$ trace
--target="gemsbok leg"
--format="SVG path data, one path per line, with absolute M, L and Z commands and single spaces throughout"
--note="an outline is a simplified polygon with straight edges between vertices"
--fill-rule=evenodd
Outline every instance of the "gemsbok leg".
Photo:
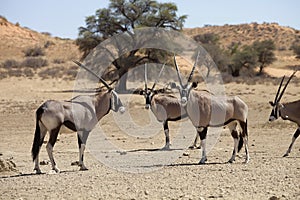
M 202 157 L 199 163 L 200 164 L 205 164 L 206 160 L 207 162 L 206 151 L 206 140 L 207 132 L 208 128 L 206 127 L 198 127 L 197 130 L 198 133 L 201 141 Z
M 168 120 L 166 120 L 166 122 L 165 120 L 163 124 L 164 126 L 164 131 L 166 139 L 166 143 L 164 147 L 162 148 L 165 150 L 171 149 L 170 148 L 171 143 L 170 145 L 169 129 L 168 124 Z
M 239 145 L 239 141 L 242 141 L 242 138 L 239 138 L 239 134 L 237 129 L 237 125 L 238 125 L 236 121 L 234 122 L 233 122 L 227 125 L 229 129 L 234 140 L 234 147 L 233 151 L 232 156 L 228 162 L 231 163 L 233 163 L 235 160 L 236 155 L 239 150 L 238 151 Z
M 298 128 L 294 134 L 292 138 L 292 141 L 287 151 L 284 155 L 283 157 L 284 157 L 288 156 L 291 151 L 295 141 L 296 141 L 297 138 L 300 134 L 300 127 L 298 127 Z
M 79 131 L 77 135 L 78 139 L 79 151 L 79 162 L 78 164 L 80 168 L 80 170 L 88 170 L 84 164 L 83 161 L 84 157 L 84 153 L 87 139 L 89 134 L 89 131 Z
M 60 171 L 58 167 L 56 165 L 53 155 L 53 148 L 56 142 L 58 134 L 60 130 L 61 125 L 55 128 L 50 131 L 49 132 L 50 135 L 49 140 L 46 146 L 47 152 L 52 166 L 52 170 L 55 170 L 55 172 L 59 173 Z
M 239 147 L 239 151 L 242 147 L 242 146 L 244 142 L 246 157 L 244 163 L 247 164 L 249 162 L 250 158 L 248 148 L 248 134 L 247 123 L 247 119 L 246 122 L 241 121 L 239 122 L 242 129 L 241 135 L 243 137 L 239 139 L 241 140 L 242 139 L 243 139 L 243 143 L 241 143 L 241 142 L 240 140 Z
M 40 149 L 44 141 L 44 138 L 47 132 L 47 129 L 46 128 L 41 122 L 37 121 L 36 124 L 36 130 L 35 130 L 37 133 L 35 135 L 36 138 L 33 139 L 38 140 L 38 144 L 40 144 L 36 147 L 39 149 L 34 150 L 38 153 L 37 154 L 34 160 L 35 165 L 34 169 L 37 174 L 40 174 L 41 172 L 39 164 L 39 155 Z

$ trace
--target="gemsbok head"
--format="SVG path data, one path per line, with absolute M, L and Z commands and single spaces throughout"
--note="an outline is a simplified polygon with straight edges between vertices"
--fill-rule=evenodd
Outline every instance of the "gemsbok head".
M 198 53 L 196 60 L 188 78 L 186 84 L 184 84 L 177 64 L 175 54 L 174 56 L 174 60 L 179 82 L 179 86 L 172 82 L 171 87 L 178 89 L 181 97 L 181 102 L 185 109 L 189 118 L 193 124 L 197 131 L 201 140 L 202 157 L 199 164 L 203 164 L 207 161 L 206 152 L 206 138 L 208 127 L 212 127 L 227 126 L 229 129 L 234 140 L 234 149 L 231 157 L 229 161 L 231 163 L 235 161 L 236 154 L 241 150 L 244 143 L 245 145 L 245 150 L 246 154 L 245 163 L 249 163 L 248 142 L 247 120 L 248 112 L 248 106 L 237 96 L 230 97 L 224 96 L 222 97 L 214 95 L 208 91 L 204 90 L 200 91 L 192 89 L 198 85 L 194 82 L 191 82 L 197 63 L 200 54 Z
M 291 151 L 295 141 L 300 134 L 300 100 L 295 101 L 291 102 L 283 103 L 280 102 L 283 95 L 289 83 L 297 71 L 294 71 L 287 81 L 281 92 L 281 89 L 282 85 L 285 78 L 285 76 L 283 76 L 276 94 L 274 101 L 269 102 L 272 107 L 272 110 L 269 119 L 269 121 L 273 121 L 279 118 L 280 117 L 284 120 L 288 120 L 293 122 L 297 124 L 299 126 L 298 127 L 292 138 L 292 141 L 287 151 L 284 155 L 284 157 L 288 156 Z
M 62 125 L 77 133 L 79 149 L 79 160 L 78 164 L 81 170 L 87 170 L 83 162 L 84 152 L 86 143 L 88 136 L 91 131 L 101 118 L 108 114 L 110 110 L 117 112 L 124 113 L 125 109 L 116 91 L 112 88 L 109 85 L 106 81 L 89 69 L 77 61 L 73 61 L 78 65 L 91 73 L 99 79 L 104 84 L 107 89 L 106 91 L 102 91 L 92 95 L 80 95 L 66 101 L 48 100 L 39 107 L 36 112 L 36 126 L 32 148 L 31 152 L 32 154 L 32 158 L 35 164 L 34 169 L 36 173 L 41 173 L 39 162 L 39 153 L 45 137 L 46 133 L 49 132 L 49 139 L 46 146 L 47 152 L 53 169 L 56 173 L 61 172 L 54 161 L 53 152 L 53 148 L 56 142 L 58 134 Z

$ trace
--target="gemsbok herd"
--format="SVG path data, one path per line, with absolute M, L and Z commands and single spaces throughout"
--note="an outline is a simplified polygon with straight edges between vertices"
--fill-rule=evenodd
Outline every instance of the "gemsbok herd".
M 236 96 L 218 96 L 206 90 L 196 90 L 197 82 L 191 82 L 197 63 L 199 55 L 198 54 L 186 83 L 184 84 L 174 54 L 174 63 L 179 83 L 170 83 L 171 89 L 179 90 L 180 100 L 174 95 L 160 92 L 155 88 L 165 66 L 163 65 L 152 87 L 148 89 L 147 64 L 145 64 L 144 80 L 145 88 L 139 92 L 145 99 L 145 108 L 150 109 L 157 120 L 163 124 L 165 136 L 165 145 L 161 150 L 169 150 L 171 147 L 169 132 L 168 122 L 180 120 L 187 117 L 192 123 L 196 130 L 196 137 L 191 147 L 196 147 L 196 143 L 199 137 L 201 141 L 200 147 L 202 154 L 199 164 L 203 164 L 207 161 L 206 148 L 206 139 L 208 131 L 208 127 L 215 127 L 226 126 L 230 131 L 234 141 L 233 152 L 231 157 L 228 162 L 231 163 L 235 161 L 236 154 L 241 150 L 244 144 L 245 150 L 245 163 L 249 163 L 248 136 L 247 120 L 248 116 L 248 106 L 242 99 Z M 65 101 L 48 100 L 41 105 L 36 111 L 36 125 L 33 143 L 31 152 L 34 163 L 34 169 L 36 173 L 41 173 L 39 159 L 39 153 L 45 137 L 46 133 L 49 132 L 49 138 L 46 147 L 53 171 L 60 172 L 54 160 L 53 153 L 53 148 L 62 125 L 77 133 L 79 149 L 79 160 L 78 164 L 81 170 L 87 170 L 83 160 L 85 147 L 89 134 L 98 122 L 111 110 L 117 112 L 124 113 L 125 109 L 117 93 L 104 79 L 82 64 L 76 61 L 73 61 L 79 66 L 98 78 L 101 83 L 105 86 L 107 90 L 98 92 L 92 95 L 80 95 Z M 300 100 L 286 103 L 279 103 L 289 83 L 295 74 L 296 70 L 289 78 L 281 92 L 281 88 L 285 77 L 282 78 L 274 101 L 269 101 L 273 108 L 268 121 L 274 121 L 280 117 L 284 120 L 289 120 L 299 125 L 293 136 L 292 141 L 287 151 L 283 156 L 288 156 L 291 151 L 296 139 L 300 134 Z

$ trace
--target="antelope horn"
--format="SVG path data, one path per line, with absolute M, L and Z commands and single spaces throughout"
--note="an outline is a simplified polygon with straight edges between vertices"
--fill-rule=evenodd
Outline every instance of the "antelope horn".
M 182 80 L 178 66 L 176 60 L 175 53 L 174 55 L 174 62 L 176 69 L 178 77 L 181 87 L 183 87 Z
M 294 71 L 293 73 L 288 80 L 280 95 L 278 98 L 277 103 L 280 101 L 288 85 L 290 81 L 297 71 Z
M 106 86 L 108 90 L 112 90 L 112 89 L 109 85 L 104 79 L 88 68 L 79 62 L 77 61 L 72 61 L 80 67 L 84 69 L 99 79 L 105 86 L 105 88 Z
M 145 87 L 145 91 L 146 93 L 148 89 L 147 82 L 147 63 L 145 63 L 144 68 L 144 73 Z
M 151 91 L 153 91 L 161 75 L 166 64 L 167 63 L 164 63 L 160 71 L 158 76 L 153 85 L 151 89 Z
M 199 56 L 199 51 L 196 58 L 196 60 L 190 74 L 187 82 L 188 84 L 192 79 L 192 77 L 194 73 L 195 68 L 197 64 Z
M 277 102 L 278 96 L 280 92 L 283 82 L 285 78 L 285 76 L 283 76 L 281 81 L 277 92 L 275 97 L 274 102 L 275 104 Z

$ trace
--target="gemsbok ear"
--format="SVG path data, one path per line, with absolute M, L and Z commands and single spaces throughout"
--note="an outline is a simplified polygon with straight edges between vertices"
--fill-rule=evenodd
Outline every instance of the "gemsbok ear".
M 142 95 L 144 95 L 146 93 L 142 90 L 140 90 L 139 94 Z
M 198 84 L 197 82 L 193 82 L 192 84 L 192 88 L 196 88 Z
M 270 105 L 273 107 L 276 105 L 271 101 L 269 101 Z

